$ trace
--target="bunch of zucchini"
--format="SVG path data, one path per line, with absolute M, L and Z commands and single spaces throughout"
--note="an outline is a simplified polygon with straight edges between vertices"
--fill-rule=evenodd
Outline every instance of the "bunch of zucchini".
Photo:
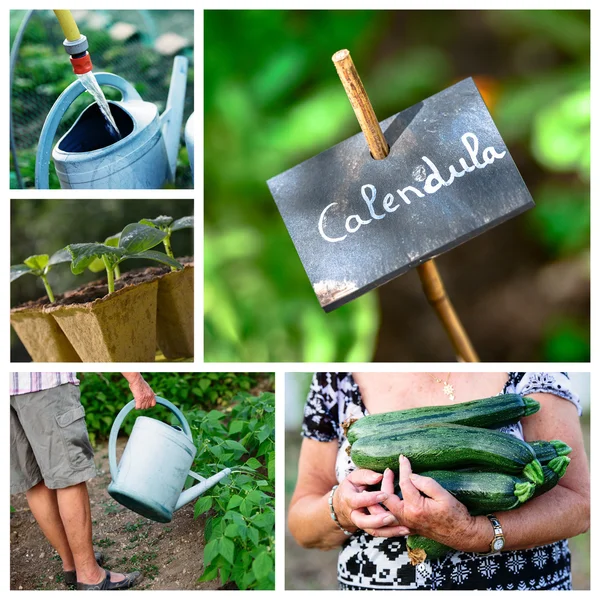
M 350 456 L 357 467 L 382 472 L 387 468 L 397 471 L 399 455 L 404 455 L 410 460 L 413 471 L 434 479 L 466 506 L 472 515 L 488 514 L 492 512 L 510 510 L 554 487 L 565 472 L 570 460 L 567 456 L 572 448 L 558 440 L 527 443 L 510 435 L 487 428 L 511 424 L 538 411 L 541 406 L 535 400 L 515 394 L 504 394 L 490 398 L 452 405 L 427 407 L 370 415 L 344 425 L 350 445 Z M 439 558 L 452 549 L 440 543 L 422 536 L 410 535 L 407 541 L 411 563 L 417 564 L 428 558 Z

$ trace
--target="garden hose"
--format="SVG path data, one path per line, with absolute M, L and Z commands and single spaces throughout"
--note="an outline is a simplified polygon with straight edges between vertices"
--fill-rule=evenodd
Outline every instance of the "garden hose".
M 88 51 L 88 42 L 86 36 L 81 34 L 73 17 L 70 10 L 53 10 L 65 37 L 63 44 L 66 51 L 70 56 L 70 60 L 75 74 L 82 75 L 91 71 L 92 67 L 91 58 Z

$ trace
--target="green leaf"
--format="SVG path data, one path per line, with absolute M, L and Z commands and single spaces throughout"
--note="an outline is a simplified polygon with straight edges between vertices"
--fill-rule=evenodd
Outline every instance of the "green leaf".
M 10 280 L 11 282 L 15 280 L 23 275 L 28 273 L 35 274 L 31 268 L 24 264 L 14 265 L 10 267 Z
M 268 477 L 270 481 L 274 480 L 275 476 L 275 454 L 274 452 L 270 452 L 268 456 Z
M 229 523 L 225 529 L 224 535 L 230 538 L 234 538 L 239 535 L 238 525 L 235 523 Z
M 226 537 L 222 537 L 219 542 L 219 553 L 232 565 L 234 561 L 235 547 L 233 541 Z
M 252 457 L 247 460 L 245 464 L 249 467 L 253 469 L 257 469 L 261 467 L 263 465 L 260 461 L 253 457 Z
M 227 505 L 226 510 L 229 510 L 237 507 L 241 504 L 242 500 L 243 500 L 241 496 L 237 495 L 233 495 L 230 499 Z
M 227 439 L 224 443 L 226 447 L 232 450 L 236 450 L 245 453 L 246 449 L 243 445 L 236 441 Z
M 121 233 L 119 243 L 119 247 L 124 250 L 125 254 L 130 255 L 139 254 L 151 249 L 157 245 L 166 237 L 166 233 L 150 226 L 136 223 L 133 223 L 126 226 Z
M 264 578 L 268 576 L 273 570 L 273 559 L 267 552 L 263 551 L 257 556 L 253 562 L 252 567 L 255 577 L 259 580 Z
M 171 231 L 175 231 L 186 228 L 194 228 L 194 216 L 187 216 L 179 219 L 173 222 L 171 226 Z
M 138 258 L 150 260 L 165 264 L 178 270 L 182 270 L 183 266 L 177 261 L 171 258 L 162 252 L 149 250 L 132 254 L 127 253 L 123 258 L 123 260 L 131 258 Z
M 206 545 L 204 549 L 204 553 L 203 562 L 206 568 L 212 561 L 219 553 L 219 539 L 211 539 Z
M 54 253 L 49 259 L 48 263 L 48 267 L 60 263 L 71 262 L 71 256 L 67 248 L 62 248 Z
M 198 518 L 199 515 L 204 513 L 209 510 L 212 506 L 213 502 L 213 498 L 209 496 L 201 496 L 196 502 L 194 508 L 194 518 Z
M 217 576 L 219 567 L 217 566 L 212 566 L 210 567 L 205 569 L 202 575 L 198 580 L 198 581 L 203 582 L 214 580 Z
M 74 274 L 80 274 L 97 258 L 101 258 L 106 255 L 111 264 L 117 262 L 124 254 L 123 250 L 119 248 L 115 248 L 99 243 L 79 243 L 67 245 L 67 249 L 72 257 L 71 269 Z
M 46 253 L 42 255 L 33 255 L 29 257 L 24 260 L 24 264 L 31 268 L 32 270 L 37 271 L 43 272 L 49 261 L 49 257 Z
M 243 430 L 245 423 L 242 421 L 232 421 L 229 427 L 229 434 L 232 435 L 238 433 Z
M 165 227 L 169 227 L 173 221 L 173 217 L 167 216 L 162 215 L 154 219 L 147 219 L 145 218 L 140 220 L 138 223 L 157 228 Z
M 255 528 L 251 526 L 249 526 L 247 531 L 248 535 L 248 538 L 252 541 L 255 546 L 259 546 L 259 531 Z

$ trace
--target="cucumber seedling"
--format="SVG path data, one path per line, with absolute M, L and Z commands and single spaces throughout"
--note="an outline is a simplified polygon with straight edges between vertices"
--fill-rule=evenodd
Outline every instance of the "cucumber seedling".
M 121 231 L 117 246 L 99 243 L 85 243 L 71 244 L 66 247 L 71 256 L 71 271 L 75 274 L 80 274 L 97 259 L 101 259 L 107 274 L 108 290 L 110 294 L 114 292 L 115 269 L 125 260 L 135 258 L 151 260 L 170 266 L 174 270 L 179 270 L 183 268 L 181 264 L 174 259 L 161 252 L 150 249 L 162 242 L 167 233 L 143 224 L 129 224 Z
M 52 267 L 57 264 L 71 261 L 71 257 L 64 247 L 50 256 L 46 254 L 40 255 L 33 255 L 24 260 L 23 264 L 12 265 L 10 269 L 10 281 L 12 282 L 25 274 L 31 274 L 40 278 L 45 288 L 49 300 L 53 304 L 55 298 L 49 282 L 47 276 Z
M 173 232 L 187 228 L 194 228 L 194 216 L 189 216 L 183 217 L 174 221 L 172 217 L 163 215 L 153 219 L 142 219 L 139 223 L 156 228 L 166 234 L 162 241 L 166 252 L 168 256 L 174 259 L 174 257 L 171 246 L 171 236 Z

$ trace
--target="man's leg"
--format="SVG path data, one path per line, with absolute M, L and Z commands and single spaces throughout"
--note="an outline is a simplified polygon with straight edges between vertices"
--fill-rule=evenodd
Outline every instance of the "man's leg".
M 71 571 L 75 570 L 75 565 L 65 530 L 59 512 L 56 490 L 52 490 L 48 489 L 43 481 L 28 490 L 26 496 L 31 511 L 46 538 L 58 553 L 62 560 L 64 571 Z
M 86 482 L 56 490 L 59 512 L 73 558 L 78 582 L 89 584 L 95 584 L 101 582 L 105 577 L 105 572 L 97 563 L 95 559 L 92 541 L 92 533 L 91 512 Z M 111 581 L 116 582 L 124 580 L 124 575 L 111 572 Z

